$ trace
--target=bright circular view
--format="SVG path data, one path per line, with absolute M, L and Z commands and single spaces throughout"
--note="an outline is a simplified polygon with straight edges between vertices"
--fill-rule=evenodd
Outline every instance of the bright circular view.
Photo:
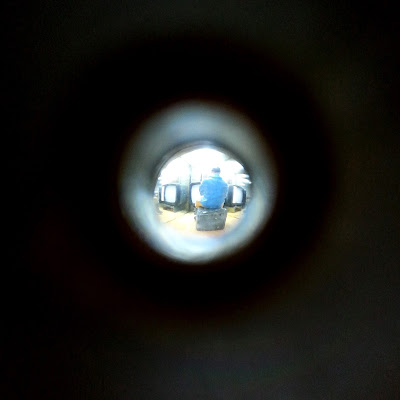
M 214 237 L 222 235 L 233 230 L 246 213 L 247 207 L 251 200 L 251 180 L 243 165 L 229 155 L 213 148 L 203 146 L 198 148 L 185 150 L 167 162 L 160 172 L 154 192 L 154 201 L 160 222 L 188 236 Z

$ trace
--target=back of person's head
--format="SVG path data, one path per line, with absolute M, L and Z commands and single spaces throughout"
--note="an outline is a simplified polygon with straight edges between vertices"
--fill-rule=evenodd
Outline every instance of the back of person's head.
M 220 169 L 219 167 L 216 167 L 212 168 L 211 172 L 213 173 L 211 174 L 220 174 Z

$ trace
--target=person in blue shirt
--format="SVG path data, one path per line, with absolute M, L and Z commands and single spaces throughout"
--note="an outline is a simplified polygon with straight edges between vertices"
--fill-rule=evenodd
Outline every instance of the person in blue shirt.
M 216 167 L 211 170 L 212 175 L 208 178 L 203 181 L 199 189 L 201 197 L 200 201 L 196 201 L 196 207 L 203 207 L 211 209 L 218 209 L 222 207 L 224 203 L 228 190 L 228 186 L 226 182 L 221 178 L 220 173 L 220 167 Z

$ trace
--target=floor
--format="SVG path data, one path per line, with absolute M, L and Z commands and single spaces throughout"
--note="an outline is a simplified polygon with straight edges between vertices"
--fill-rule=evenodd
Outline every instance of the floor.
M 212 237 L 213 236 L 218 236 L 222 235 L 227 232 L 231 231 L 237 224 L 242 217 L 242 211 L 232 212 L 228 212 L 227 218 L 224 230 L 212 231 L 196 231 L 196 222 L 194 219 L 194 215 L 193 211 L 189 212 L 185 211 L 174 212 L 169 210 L 164 209 L 160 209 L 161 213 L 159 217 L 162 223 L 168 224 L 170 226 L 183 233 L 186 233 L 191 235 Z

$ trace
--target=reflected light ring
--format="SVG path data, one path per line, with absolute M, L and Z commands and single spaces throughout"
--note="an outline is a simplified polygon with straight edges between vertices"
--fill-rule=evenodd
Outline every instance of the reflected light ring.
M 233 108 L 220 103 L 193 100 L 174 104 L 158 112 L 142 123 L 125 147 L 121 160 L 118 185 L 120 206 L 124 219 L 132 230 L 157 253 L 174 261 L 190 264 L 201 264 L 208 263 L 231 256 L 247 246 L 265 226 L 273 211 L 277 196 L 277 170 L 273 155 L 264 138 L 252 122 Z M 181 150 L 200 147 L 205 144 L 228 153 L 243 164 L 250 175 L 252 183 L 252 200 L 246 207 L 246 213 L 235 229 L 220 236 L 211 238 L 187 236 L 160 222 L 153 206 L 153 194 L 156 180 L 168 157 L 175 155 Z

